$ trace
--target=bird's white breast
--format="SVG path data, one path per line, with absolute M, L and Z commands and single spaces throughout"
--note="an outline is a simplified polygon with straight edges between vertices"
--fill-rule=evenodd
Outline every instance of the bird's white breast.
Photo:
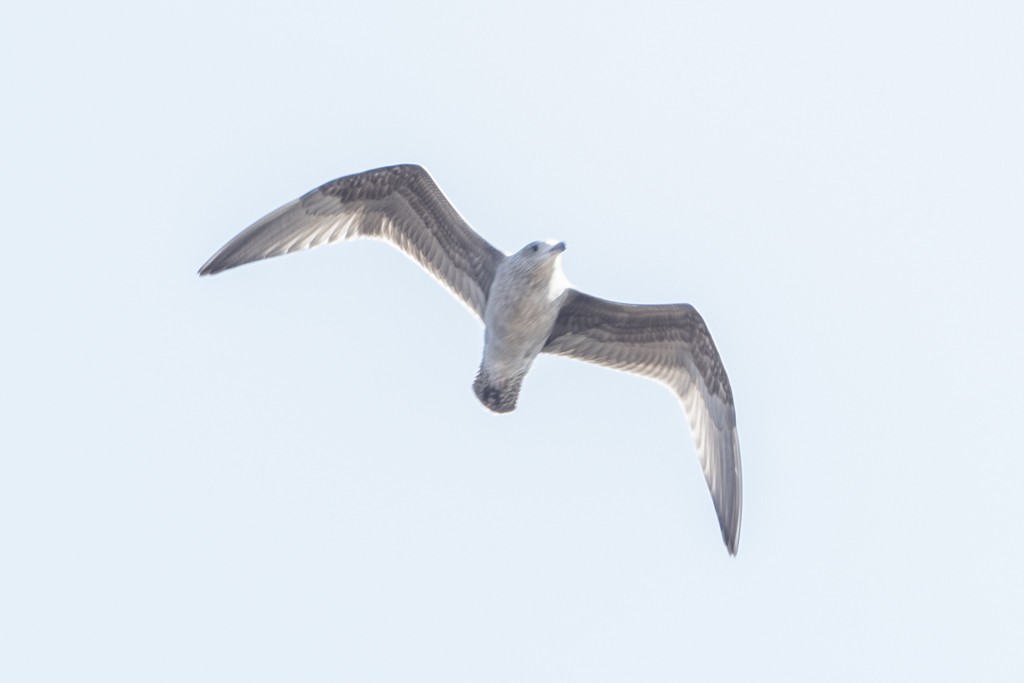
M 567 283 L 558 266 L 541 272 L 517 268 L 509 259 L 498 268 L 489 296 L 484 316 L 486 329 L 483 366 L 494 375 L 509 377 L 526 371 L 543 347 L 553 328 Z

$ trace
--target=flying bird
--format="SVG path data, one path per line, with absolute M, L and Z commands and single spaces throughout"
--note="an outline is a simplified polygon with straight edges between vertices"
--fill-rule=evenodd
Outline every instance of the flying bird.
M 562 355 L 645 376 L 663 383 L 678 397 L 686 414 L 727 549 L 734 556 L 737 550 L 742 508 L 741 462 L 732 389 L 719 354 L 700 314 L 689 304 L 639 305 L 607 301 L 572 289 L 560 269 L 564 242 L 536 241 L 507 256 L 478 235 L 460 216 L 422 166 L 395 165 L 343 177 L 324 184 L 262 218 L 229 241 L 202 266 L 199 275 L 211 275 L 246 263 L 349 239 L 370 238 L 386 240 L 406 253 L 465 303 L 485 324 L 483 358 L 473 386 L 476 396 L 490 410 L 502 414 L 515 409 L 523 380 L 539 353 Z

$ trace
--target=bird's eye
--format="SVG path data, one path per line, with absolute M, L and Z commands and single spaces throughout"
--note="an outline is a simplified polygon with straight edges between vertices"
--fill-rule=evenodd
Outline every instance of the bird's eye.
M 539 248 L 540 247 L 536 244 L 531 245 L 532 252 L 537 252 Z

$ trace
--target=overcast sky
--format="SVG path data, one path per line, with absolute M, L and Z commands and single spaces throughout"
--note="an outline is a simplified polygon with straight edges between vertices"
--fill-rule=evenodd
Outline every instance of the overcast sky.
M 0 454 L 0 679 L 7 681 L 703 681 L 1020 680 L 1024 677 L 1024 465 L 1021 458 L 1024 202 L 1024 10 L 1012 2 L 474 3 L 18 3 L 0 23 L 1 167 L 5 204 Z M 583 291 L 624 302 L 692 302 L 706 319 L 733 383 L 742 448 L 745 504 L 738 557 L 727 556 L 679 403 L 654 382 L 562 358 L 539 358 L 513 414 L 488 414 L 470 390 L 482 349 L 482 326 L 451 296 L 396 251 L 376 242 L 347 243 L 199 279 L 195 271 L 223 243 L 260 216 L 331 178 L 399 161 L 423 164 L 463 215 L 489 241 L 508 252 L 538 238 L 566 240 L 565 273 Z

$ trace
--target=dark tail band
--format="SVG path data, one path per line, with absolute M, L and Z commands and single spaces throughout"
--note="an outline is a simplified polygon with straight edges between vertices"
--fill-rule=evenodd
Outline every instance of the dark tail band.
M 510 378 L 503 381 L 495 381 L 489 378 L 481 367 L 473 385 L 474 391 L 479 400 L 489 409 L 498 413 L 507 413 L 515 409 L 522 382 L 522 375 Z

